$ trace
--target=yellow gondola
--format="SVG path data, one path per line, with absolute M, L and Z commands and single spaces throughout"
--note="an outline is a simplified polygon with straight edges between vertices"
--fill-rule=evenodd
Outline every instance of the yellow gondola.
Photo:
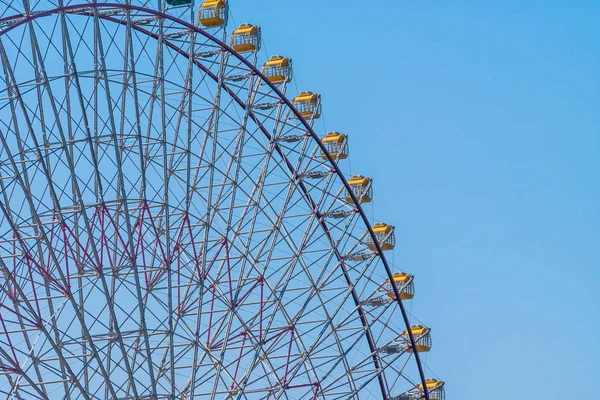
M 322 142 L 331 156 L 336 160 L 343 159 L 347 159 L 349 151 L 348 146 L 348 139 L 347 135 L 336 132 L 328 132 L 326 136 L 322 138 Z M 327 160 L 327 156 L 323 152 L 321 155 L 323 159 Z
M 416 348 L 419 353 L 425 352 L 429 352 L 432 346 L 432 342 L 430 333 L 430 329 L 421 325 L 412 325 L 411 330 L 414 338 L 416 342 Z M 402 333 L 402 337 L 405 342 L 410 344 L 410 336 L 407 330 Z M 411 346 L 407 351 L 412 353 L 413 351 Z
M 300 114 L 300 115 L 306 119 L 316 119 L 320 118 L 321 112 L 320 95 L 309 91 L 303 91 L 297 96 L 293 100 L 293 104 Z
M 259 51 L 261 44 L 261 32 L 260 27 L 245 23 L 239 26 L 232 34 L 231 39 L 231 45 L 236 52 L 241 53 Z
M 373 197 L 372 181 L 371 178 L 366 177 L 359 175 L 354 175 L 348 182 L 349 185 L 352 192 L 360 203 L 367 203 L 371 201 Z M 352 198 L 347 191 L 345 197 L 348 204 L 353 202 Z
M 445 400 L 445 395 L 444 382 L 434 379 L 426 379 L 426 384 L 429 394 L 430 400 Z M 418 384 L 417 386 L 422 393 L 423 390 L 423 384 Z
M 393 275 L 393 279 L 395 284 L 397 288 L 400 293 L 401 300 L 413 299 L 415 291 L 414 288 L 413 276 L 409 274 L 402 272 L 395 272 Z M 389 279 L 387 279 L 385 285 L 385 290 L 388 297 L 395 299 L 395 294 L 391 283 Z
M 381 223 L 377 223 L 373 226 L 373 230 L 380 246 L 382 251 L 390 250 L 395 247 L 395 241 L 394 226 Z M 370 250 L 376 251 L 376 247 L 370 235 L 369 236 L 367 231 L 368 238 L 367 243 Z
M 262 69 L 262 73 L 266 76 L 269 81 L 275 84 L 288 83 L 292 81 L 293 75 L 292 64 L 292 60 L 289 58 L 277 55 L 270 58 L 264 65 Z
M 223 26 L 226 24 L 228 7 L 226 0 L 208 0 L 203 2 L 200 6 L 198 13 L 198 23 L 203 26 L 209 28 Z
M 445 400 L 445 395 L 444 382 L 439 380 L 431 379 L 426 379 L 426 384 L 428 391 L 430 400 Z M 404 393 L 393 397 L 389 398 L 389 400 L 409 400 L 422 399 L 424 390 L 423 389 L 423 384 L 418 384 Z

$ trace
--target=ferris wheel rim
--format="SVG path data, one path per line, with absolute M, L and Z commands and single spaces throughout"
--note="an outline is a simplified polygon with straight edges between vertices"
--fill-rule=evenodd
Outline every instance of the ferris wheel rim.
M 293 104 L 256 66 L 226 43 L 199 27 L 167 13 L 146 7 L 123 3 L 95 3 L 87 3 L 73 4 L 30 14 L 21 14 L 0 18 L 0 23 L 19 18 L 21 18 L 0 31 L 0 37 L 20 26 L 31 22 L 37 19 L 59 13 L 69 12 L 75 15 L 90 16 L 85 11 L 90 9 L 115 8 L 144 12 L 179 24 L 193 32 L 201 35 L 217 44 L 221 49 L 234 56 L 254 74 L 262 80 L 289 109 L 300 122 L 310 136 L 316 143 L 349 194 L 355 210 L 360 216 L 375 247 L 375 253 L 380 259 L 391 282 L 393 282 L 393 275 L 379 241 L 365 212 L 337 163 L 312 127 L 300 113 Z M 417 346 L 416 340 L 411 329 L 411 325 L 399 291 L 396 285 L 390 285 L 396 301 L 400 309 L 413 351 L 417 365 L 421 382 L 424 400 L 430 400 L 429 391 Z M 364 313 L 353 287 L 351 292 L 363 325 L 366 329 L 367 339 L 372 352 L 375 365 L 379 369 L 376 348 L 370 336 L 370 326 L 363 321 Z M 298 184 L 309 200 L 314 211 L 318 213 L 316 204 L 309 193 L 303 182 L 299 179 Z M 285 160 L 286 165 L 291 172 L 295 174 L 295 170 L 276 142 L 275 146 L 279 155 Z M 190 54 L 169 41 L 163 42 L 180 54 L 189 58 Z M 138 26 L 131 24 L 132 28 L 156 39 L 160 36 Z M 195 64 L 213 79 L 218 80 L 218 77 L 202 64 L 196 61 Z M 246 106 L 237 96 L 229 90 L 224 82 L 219 84 L 234 97 L 240 106 Z M 377 374 L 383 396 L 387 396 L 387 391 L 382 379 L 382 373 Z M 109 16 L 99 16 L 103 19 L 122 24 L 128 23 Z M 260 129 L 270 141 L 272 137 L 259 122 Z M 328 237 L 327 226 L 324 219 L 320 219 L 320 224 Z M 334 245 L 336 257 L 340 258 L 341 256 Z M 348 274 L 344 271 L 344 276 L 348 279 Z M 251 109 L 249 114 L 254 115 Z M 257 122 L 256 116 L 252 118 Z

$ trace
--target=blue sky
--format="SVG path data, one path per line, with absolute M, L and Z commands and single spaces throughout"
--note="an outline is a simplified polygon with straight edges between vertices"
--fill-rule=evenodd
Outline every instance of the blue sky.
M 374 219 L 396 224 L 399 244 L 389 259 L 400 269 L 416 274 L 417 295 L 408 308 L 422 321 L 432 327 L 434 346 L 425 361 L 447 383 L 448 399 L 476 400 L 593 398 L 595 391 L 586 377 L 598 374 L 600 314 L 600 198 L 600 1 L 387 1 L 371 2 L 343 0 L 261 1 L 231 0 L 234 21 L 262 25 L 266 49 L 262 55 L 281 54 L 293 57 L 298 90 L 314 90 L 323 94 L 324 120 L 316 125 L 319 131 L 336 130 L 350 134 L 351 155 L 344 171 L 372 176 L 375 181 L 375 201 L 366 208 Z

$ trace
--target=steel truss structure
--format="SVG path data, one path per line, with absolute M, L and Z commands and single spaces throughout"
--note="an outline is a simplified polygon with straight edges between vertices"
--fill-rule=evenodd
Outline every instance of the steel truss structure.
M 383 284 L 394 277 L 370 223 L 338 166 L 312 129 L 313 120 L 303 118 L 286 97 L 286 83 L 275 87 L 256 67 L 257 53 L 237 54 L 228 44 L 224 27 L 209 32 L 196 26 L 193 6 L 169 8 L 139 2 L 78 4 L 66 1 L 2 0 L 0 10 L 0 396 L 19 399 L 321 399 L 388 398 L 422 384 L 422 398 L 430 399 L 418 352 L 412 352 L 417 340 L 408 328 L 409 342 L 398 351 L 384 351 L 411 325 L 395 284 L 390 296 L 381 296 Z

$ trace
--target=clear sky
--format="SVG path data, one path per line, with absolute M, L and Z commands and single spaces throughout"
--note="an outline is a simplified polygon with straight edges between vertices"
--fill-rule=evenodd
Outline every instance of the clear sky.
M 351 160 L 343 164 L 344 171 L 372 176 L 375 181 L 375 201 L 366 208 L 375 219 L 396 224 L 399 243 L 390 260 L 400 269 L 416 274 L 417 295 L 409 307 L 417 318 L 432 327 L 434 346 L 425 361 L 447 384 L 448 400 L 476 400 L 596 398 L 600 353 L 600 68 L 600 1 L 449 0 L 445 1 L 230 0 L 234 23 L 248 22 L 262 25 L 266 48 L 261 55 L 281 54 L 293 57 L 298 89 L 323 93 L 324 121 L 317 124 L 317 131 L 336 130 L 350 134 Z

